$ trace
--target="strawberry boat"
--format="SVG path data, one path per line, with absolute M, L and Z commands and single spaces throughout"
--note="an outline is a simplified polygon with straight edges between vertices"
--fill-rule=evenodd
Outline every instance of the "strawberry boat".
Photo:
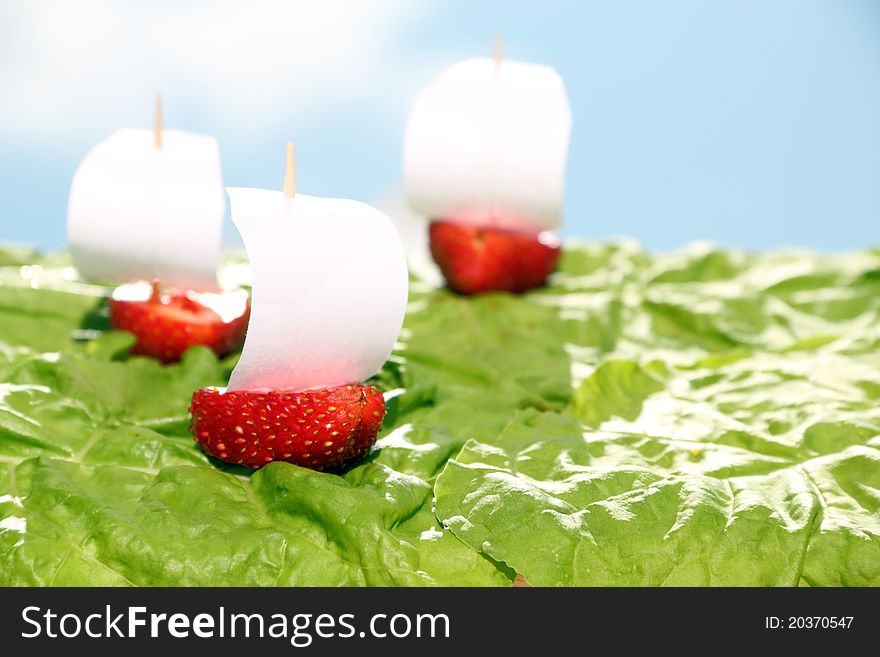
M 217 142 L 213 137 L 174 130 L 163 130 L 158 97 L 153 130 L 123 128 L 97 144 L 80 163 L 71 185 L 68 209 L 68 238 L 72 259 L 81 277 L 89 280 L 121 284 L 109 300 L 112 326 L 133 333 L 137 340 L 132 353 L 154 356 L 167 363 L 177 360 L 188 347 L 198 344 L 209 346 L 222 356 L 240 347 L 247 321 L 248 295 L 243 289 L 221 290 L 217 284 L 217 269 L 226 203 Z
M 215 457 L 243 466 L 258 467 L 279 459 L 317 469 L 333 467 L 367 452 L 374 442 L 384 415 L 384 399 L 377 388 L 360 384 L 378 371 L 389 356 L 403 322 L 408 292 L 408 276 L 405 255 L 398 235 L 389 218 L 374 208 L 357 201 L 309 196 L 296 193 L 292 144 L 288 146 L 284 190 L 228 188 L 232 218 L 242 236 L 249 258 L 253 282 L 250 321 L 241 356 L 232 373 L 228 389 L 200 389 L 193 395 L 191 432 L 204 450 Z
M 430 229 L 431 251 L 452 289 L 466 293 L 499 290 L 521 292 L 541 284 L 559 259 L 560 243 L 551 232 L 561 224 L 567 151 L 571 126 L 571 114 L 563 81 L 552 67 L 503 59 L 499 37 L 493 58 L 473 58 L 452 64 L 425 88 L 412 105 L 406 132 L 403 160 L 406 194 L 412 210 L 433 220 Z

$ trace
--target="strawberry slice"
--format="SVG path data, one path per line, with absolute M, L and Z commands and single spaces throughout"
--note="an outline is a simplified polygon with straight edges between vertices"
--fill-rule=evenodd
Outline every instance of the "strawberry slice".
M 475 294 L 492 291 L 505 291 L 520 293 L 543 285 L 556 266 L 561 252 L 561 241 L 551 232 L 532 233 L 493 227 L 481 227 L 442 220 L 432 221 L 429 227 L 430 248 L 433 258 L 441 270 L 450 289 L 463 294 Z
M 140 282 L 123 285 L 115 289 L 109 301 L 111 326 L 116 329 L 131 332 L 138 340 L 130 353 L 155 357 L 165 363 L 177 361 L 190 346 L 206 345 L 222 357 L 239 348 L 243 341 L 249 317 L 250 306 L 247 291 L 240 289 L 219 293 L 198 292 L 170 289 L 161 291 L 157 280 L 152 283 Z
M 220 388 L 205 388 L 194 391 L 190 410 L 192 417 L 190 431 L 203 450 L 210 455 L 230 463 L 257 468 L 273 461 L 283 461 L 318 470 L 335 467 L 367 453 L 375 441 L 385 414 L 384 396 L 376 387 L 353 384 L 330 388 L 296 392 L 281 390 L 259 391 L 226 391 Z

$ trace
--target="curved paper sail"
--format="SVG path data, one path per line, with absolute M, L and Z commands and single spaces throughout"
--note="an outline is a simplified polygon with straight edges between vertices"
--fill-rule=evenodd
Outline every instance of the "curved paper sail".
M 258 189 L 229 188 L 232 216 L 246 246 L 252 271 L 252 297 L 251 314 L 243 352 L 231 376 L 228 389 L 275 389 L 306 390 L 362 381 L 377 372 L 389 356 L 402 324 L 408 295 L 408 275 L 405 257 L 398 235 L 389 218 L 372 207 L 356 201 L 313 197 L 299 194 L 286 200 L 280 192 Z
M 123 282 L 158 278 L 164 285 L 199 290 L 217 289 L 216 272 L 222 234 L 225 201 L 218 145 L 213 137 L 169 130 L 163 131 L 163 147 L 155 148 L 151 131 L 126 128 L 118 131 L 94 147 L 81 162 L 72 182 L 68 210 L 68 239 L 74 264 L 84 278 L 104 282 Z
M 481 225 L 506 225 L 540 230 L 554 228 L 561 223 L 565 170 L 571 124 L 571 115 L 563 81 L 551 67 L 504 60 L 499 67 L 491 58 L 474 58 L 451 65 L 423 91 L 412 107 L 407 128 L 404 151 L 404 172 L 407 197 L 414 210 L 433 219 L 450 218 Z

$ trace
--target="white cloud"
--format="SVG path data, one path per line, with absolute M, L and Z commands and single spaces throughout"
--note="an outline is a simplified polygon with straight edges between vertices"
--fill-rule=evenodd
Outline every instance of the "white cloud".
M 190 0 L 183 2 L 122 2 L 106 0 L 11 0 L 0 7 L 0 142 L 65 141 L 72 131 L 97 130 L 107 132 L 122 125 L 148 125 L 154 91 L 161 90 L 170 114 L 176 106 L 205 131 L 238 129 L 255 137 L 280 125 L 315 114 L 331 103 L 380 102 L 375 97 L 376 82 L 409 76 L 409 63 L 395 52 L 395 43 L 404 29 L 423 14 L 429 0 Z

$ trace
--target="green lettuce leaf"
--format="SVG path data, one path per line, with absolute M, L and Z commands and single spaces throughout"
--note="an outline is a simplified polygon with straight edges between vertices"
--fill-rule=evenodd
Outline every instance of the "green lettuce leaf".
M 568 348 L 583 367 L 574 369 L 577 386 L 564 413 L 521 412 L 495 440 L 472 439 L 446 466 L 436 481 L 437 515 L 462 540 L 493 559 L 508 564 L 533 585 L 880 585 L 880 351 L 877 346 L 880 306 L 876 255 L 864 254 L 843 259 L 801 253 L 757 255 L 698 251 L 654 259 L 638 278 L 625 258 L 615 293 L 620 300 L 620 332 L 609 352 Z M 566 280 L 564 298 L 573 299 L 582 288 L 607 293 L 609 271 Z M 591 302 L 584 302 L 585 321 L 592 315 Z
M 404 330 L 392 358 L 372 381 L 385 391 L 389 411 L 377 446 L 366 458 L 337 473 L 318 473 L 280 462 L 252 473 L 205 457 L 187 432 L 189 399 L 194 388 L 225 383 L 237 356 L 218 361 L 207 349 L 192 349 L 180 364 L 167 366 L 128 354 L 132 336 L 108 330 L 105 288 L 79 282 L 64 257 L 0 249 L 0 585 L 509 585 L 516 572 L 535 585 L 880 585 L 880 251 L 830 256 L 797 251 L 756 254 L 697 245 L 673 254 L 649 254 L 632 243 L 568 245 L 559 270 L 547 287 L 525 295 L 492 294 L 466 299 L 414 278 Z M 247 275 L 233 257 L 224 278 Z
M 322 474 L 281 462 L 253 473 L 208 458 L 198 449 L 187 430 L 189 400 L 195 388 L 225 384 L 231 366 L 202 347 L 188 351 L 179 365 L 163 366 L 153 360 L 125 355 L 133 339 L 94 320 L 106 303 L 96 288 L 65 280 L 64 271 L 46 266 L 18 275 L 19 265 L 4 270 L 0 292 L 10 321 L 0 324 L 0 575 L 0 585 L 308 585 L 465 585 L 474 586 L 509 585 L 511 574 L 469 548 L 440 526 L 433 513 L 433 489 L 426 481 L 367 459 L 341 474 Z M 431 402 L 432 393 L 416 386 L 391 399 L 400 419 Z M 384 378 L 395 379 L 391 366 Z
M 180 365 L 165 367 L 141 357 L 117 363 L 61 354 L 59 358 L 19 357 L 0 403 L 0 464 L 5 469 L 0 536 L 0 585 L 136 584 L 141 585 L 370 585 L 505 584 L 508 578 L 488 561 L 440 528 L 432 512 L 432 489 L 428 483 L 377 464 L 362 464 L 339 477 L 280 463 L 251 474 L 209 459 L 197 448 L 186 430 L 186 407 L 193 388 L 222 383 L 221 364 L 205 349 L 192 349 Z

